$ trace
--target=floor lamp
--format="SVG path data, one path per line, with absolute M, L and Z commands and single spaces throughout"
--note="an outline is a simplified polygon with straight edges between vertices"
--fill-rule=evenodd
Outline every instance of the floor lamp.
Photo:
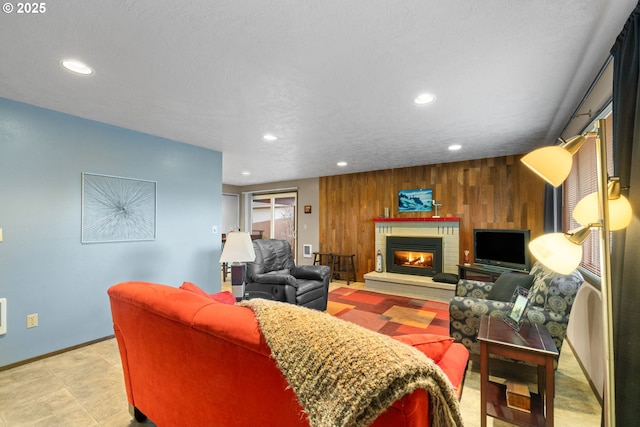
M 586 136 L 595 137 L 597 169 L 597 192 L 584 197 L 576 206 L 573 212 L 573 218 L 583 226 L 565 233 L 552 233 L 541 236 L 531 241 L 529 247 L 532 254 L 540 263 L 561 274 L 568 274 L 577 268 L 582 258 L 582 245 L 589 235 L 592 228 L 599 229 L 603 331 L 603 344 L 605 349 L 603 400 L 605 426 L 615 427 L 615 392 L 613 326 L 611 292 L 610 231 L 622 229 L 629 225 L 632 215 L 631 205 L 625 197 L 620 195 L 620 185 L 618 177 L 607 177 L 605 119 L 599 119 L 596 123 L 595 131 L 574 137 L 556 146 L 540 148 L 524 156 L 521 161 L 537 174 L 555 187 L 559 186 L 567 177 L 572 167 L 572 156 L 582 147 Z
M 219 262 L 222 263 L 231 263 L 231 276 L 232 292 L 238 301 L 244 297 L 244 292 L 246 265 L 245 262 L 250 262 L 254 261 L 256 257 L 251 238 L 249 233 L 245 232 L 231 232 L 227 234 Z

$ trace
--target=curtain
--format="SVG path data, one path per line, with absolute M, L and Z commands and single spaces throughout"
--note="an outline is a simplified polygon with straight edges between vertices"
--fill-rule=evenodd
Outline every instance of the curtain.
M 562 221 L 562 185 L 556 188 L 549 184 L 545 184 L 544 203 L 544 217 L 543 224 L 545 233 L 563 232 Z
M 616 40 L 611 50 L 614 60 L 613 93 L 613 110 L 614 174 L 620 177 L 622 189 L 629 188 L 622 193 L 629 198 L 634 212 L 632 222 L 626 230 L 614 232 L 611 255 L 614 355 L 616 411 L 616 425 L 621 426 L 637 425 L 640 418 L 640 383 L 637 379 L 637 374 L 640 370 L 640 180 L 640 48 L 640 2 Z

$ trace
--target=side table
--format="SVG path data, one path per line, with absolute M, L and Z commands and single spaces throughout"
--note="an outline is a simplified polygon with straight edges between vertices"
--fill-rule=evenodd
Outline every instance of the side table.
M 522 324 L 520 331 L 516 331 L 509 326 L 501 319 L 487 316 L 482 316 L 478 334 L 480 345 L 481 420 L 481 426 L 486 427 L 486 417 L 489 416 L 507 421 L 522 426 L 543 426 L 552 427 L 554 423 L 554 360 L 559 353 L 547 329 L 543 326 L 526 322 Z M 538 387 L 538 394 L 531 394 L 531 413 L 509 408 L 506 403 L 506 386 L 489 381 L 489 358 L 490 354 L 507 357 L 514 360 L 526 362 L 537 365 Z

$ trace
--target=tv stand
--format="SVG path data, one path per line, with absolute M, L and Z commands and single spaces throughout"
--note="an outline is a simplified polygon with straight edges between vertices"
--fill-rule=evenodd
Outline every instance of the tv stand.
M 481 280 L 495 282 L 502 273 L 506 271 L 512 271 L 527 274 L 529 272 L 509 269 L 504 267 L 483 265 L 477 264 L 464 265 L 458 264 L 458 273 L 459 279 Z

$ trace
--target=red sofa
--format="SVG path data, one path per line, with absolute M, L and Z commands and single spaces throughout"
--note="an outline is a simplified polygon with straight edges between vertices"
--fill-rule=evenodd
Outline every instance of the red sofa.
M 130 406 L 139 421 L 147 417 L 158 426 L 309 426 L 308 421 L 287 382 L 270 356 L 270 350 L 259 330 L 254 313 L 250 308 L 225 303 L 225 293 L 214 295 L 214 299 L 194 287 L 190 291 L 163 285 L 138 282 L 128 282 L 115 285 L 108 290 L 115 332 L 123 367 L 127 395 Z M 425 390 L 419 389 L 398 400 L 374 421 L 373 426 L 429 426 L 429 397 Z M 432 357 L 442 369 L 460 394 L 468 359 L 468 351 L 463 345 L 456 343 L 444 346 L 435 343 L 444 354 Z M 410 336 L 408 344 L 416 344 L 416 336 Z

